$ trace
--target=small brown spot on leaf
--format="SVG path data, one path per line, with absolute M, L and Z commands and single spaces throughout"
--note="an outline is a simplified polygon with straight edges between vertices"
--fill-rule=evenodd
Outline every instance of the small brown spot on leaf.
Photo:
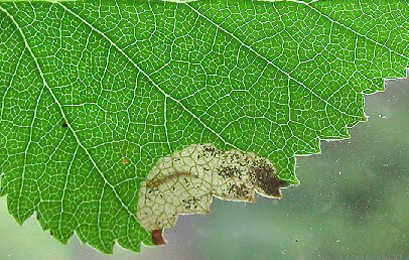
M 128 165 L 129 163 L 129 159 L 127 157 L 123 157 L 122 160 L 122 164 L 124 165 Z

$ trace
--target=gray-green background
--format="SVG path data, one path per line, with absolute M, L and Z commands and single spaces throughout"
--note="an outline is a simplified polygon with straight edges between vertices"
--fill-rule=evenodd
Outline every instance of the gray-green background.
M 282 201 L 259 198 L 255 204 L 234 203 L 215 200 L 212 206 L 212 214 L 204 216 L 185 216 L 180 218 L 175 229 L 166 231 L 167 245 L 163 247 L 151 248 L 143 248 L 140 254 L 129 252 L 117 247 L 113 255 L 106 256 L 80 243 L 75 236 L 66 246 L 55 240 L 47 232 L 43 232 L 33 216 L 23 226 L 19 226 L 7 212 L 5 198 L 0 198 L 0 259 L 151 259 L 318 259 L 400 257 L 409 259 L 409 80 L 387 82 L 387 89 L 385 93 L 367 97 L 366 102 L 366 113 L 370 117 L 368 122 L 360 124 L 350 131 L 352 138 L 348 141 L 322 142 L 322 154 L 309 157 L 299 157 L 297 161 L 297 175 L 302 184 L 285 191 Z

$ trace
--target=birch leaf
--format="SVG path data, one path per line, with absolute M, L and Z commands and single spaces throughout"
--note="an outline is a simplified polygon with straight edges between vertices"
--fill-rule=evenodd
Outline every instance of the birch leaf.
M 65 244 L 75 232 L 83 242 L 107 253 L 112 252 L 115 243 L 130 250 L 139 251 L 141 243 L 148 245 L 161 242 L 161 224 L 156 228 L 145 223 L 158 224 L 157 212 L 164 212 L 171 227 L 185 204 L 182 200 L 195 198 L 201 188 L 203 197 L 211 201 L 212 196 L 234 200 L 254 200 L 254 193 L 275 197 L 281 197 L 281 188 L 298 182 L 295 173 L 296 155 L 308 155 L 320 152 L 320 141 L 349 138 L 348 128 L 366 120 L 363 96 L 384 90 L 384 80 L 405 77 L 405 70 L 409 64 L 409 4 L 408 0 L 296 1 L 203 0 L 183 3 L 151 1 L 7 2 L 0 3 L 0 153 L 1 195 L 7 195 L 9 212 L 21 223 L 35 213 L 43 228 Z M 188 182 L 200 186 L 185 193 L 179 191 L 165 203 L 143 204 L 141 197 L 145 197 L 149 187 L 157 187 L 156 195 L 171 194 L 163 187 L 187 188 L 180 176 L 188 176 Z M 177 165 L 176 159 L 186 158 L 186 151 L 190 151 L 189 160 Z M 227 176 L 226 186 L 213 175 Z M 198 158 L 199 152 L 207 149 L 206 160 Z M 208 209 L 208 203 L 199 204 L 203 210 Z M 218 153 L 212 156 L 209 147 Z M 149 209 L 152 213 L 142 216 Z

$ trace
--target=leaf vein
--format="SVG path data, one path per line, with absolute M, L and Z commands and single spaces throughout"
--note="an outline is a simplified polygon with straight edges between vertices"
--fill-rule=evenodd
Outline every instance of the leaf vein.
M 41 68 L 38 61 L 36 57 L 32 51 L 22 30 L 11 14 L 7 10 L 0 6 L 0 10 L 4 12 L 12 21 L 21 35 L 25 45 L 33 59 L 35 63 L 43 82 L 45 88 L 47 89 L 57 105 L 64 120 L 68 121 L 63 109 L 63 108 L 55 95 L 52 90 L 48 85 Z M 137 221 L 138 221 L 134 213 L 128 208 L 119 195 L 114 186 L 110 183 L 96 163 L 94 159 L 88 151 L 84 146 L 74 130 L 69 123 L 68 127 L 72 132 L 77 143 L 84 151 L 89 158 L 92 164 L 103 179 L 106 184 L 112 189 L 116 197 L 120 203 L 123 208 Z
M 236 149 L 240 149 L 228 141 L 204 122 L 200 118 L 200 117 L 195 114 L 191 111 L 179 100 L 175 98 L 170 95 L 165 91 L 150 77 L 148 73 L 141 69 L 139 65 L 135 63 L 135 61 L 128 55 L 114 42 L 105 34 L 96 28 L 82 17 L 74 12 L 66 6 L 60 2 L 55 3 L 59 5 L 64 9 L 73 15 L 82 22 L 105 39 L 113 46 L 139 71 L 158 89 L 160 93 L 162 93 L 165 97 L 169 98 L 175 102 L 180 106 L 201 124 L 205 128 L 212 132 L 216 136 L 223 142 L 228 145 Z
M 280 67 L 261 54 L 249 45 L 244 42 L 239 38 L 235 35 L 220 25 L 216 23 L 209 18 L 198 10 L 192 6 L 188 3 L 184 4 L 189 7 L 200 16 L 210 23 L 212 25 L 219 29 L 230 36 L 238 42 L 244 47 L 255 54 L 258 57 L 272 66 L 292 80 L 301 86 L 306 89 L 314 96 L 343 115 L 355 118 L 361 119 L 361 117 L 349 114 L 341 110 L 333 105 L 316 93 L 302 82 Z

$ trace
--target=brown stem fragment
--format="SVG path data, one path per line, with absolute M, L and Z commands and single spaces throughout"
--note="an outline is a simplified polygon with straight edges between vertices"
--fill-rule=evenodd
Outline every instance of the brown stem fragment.
M 152 236 L 152 239 L 155 245 L 165 245 L 166 243 L 166 241 L 163 236 L 163 229 L 157 229 L 159 230 L 154 230 L 151 232 Z

